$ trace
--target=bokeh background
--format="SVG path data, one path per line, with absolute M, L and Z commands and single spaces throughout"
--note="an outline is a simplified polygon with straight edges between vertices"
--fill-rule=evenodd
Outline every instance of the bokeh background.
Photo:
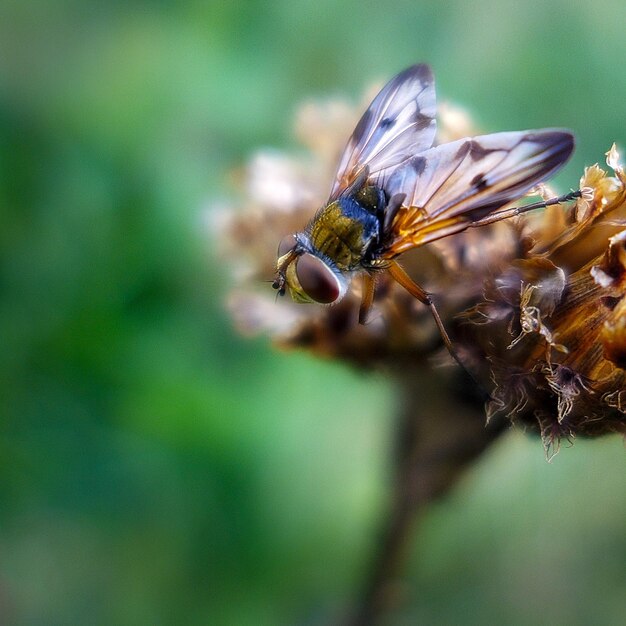
M 313 95 L 360 97 L 363 87 L 419 60 L 434 66 L 440 97 L 466 106 L 484 131 L 554 126 L 573 128 L 579 139 L 576 155 L 558 179 L 562 190 L 575 185 L 584 165 L 602 160 L 613 140 L 625 147 L 626 79 L 626 6 L 621 0 L 464 2 L 283 0 L 224 2 L 3 0 L 0 13 L 0 623 L 25 625 L 316 624 L 346 605 L 362 577 L 384 502 L 395 400 L 389 381 L 299 354 L 276 353 L 265 340 L 237 337 L 223 306 L 230 272 L 215 255 L 205 211 L 235 196 L 231 174 L 259 144 L 291 149 L 291 117 L 300 99 Z M 389 621 L 394 624 L 619 624 L 626 613 L 626 450 L 620 437 L 577 443 L 547 465 L 539 439 L 511 432 L 490 451 L 453 492 L 430 511 L 417 535 L 407 577 L 407 605 Z

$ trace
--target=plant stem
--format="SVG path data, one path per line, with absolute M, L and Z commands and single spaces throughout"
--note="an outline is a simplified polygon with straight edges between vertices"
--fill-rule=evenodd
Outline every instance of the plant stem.
M 484 422 L 483 399 L 469 394 L 464 397 L 451 397 L 449 385 L 421 370 L 402 373 L 400 382 L 405 400 L 398 420 L 393 472 L 393 489 L 387 513 L 379 531 L 377 545 L 356 610 L 348 623 L 352 626 L 372 626 L 379 623 L 382 617 L 401 603 L 403 585 L 400 576 L 410 552 L 410 543 L 415 527 L 432 502 L 450 491 L 467 468 L 503 430 L 506 422 L 491 423 L 486 427 Z M 457 388 L 471 389 L 474 383 L 465 381 L 466 373 L 456 372 L 464 380 Z

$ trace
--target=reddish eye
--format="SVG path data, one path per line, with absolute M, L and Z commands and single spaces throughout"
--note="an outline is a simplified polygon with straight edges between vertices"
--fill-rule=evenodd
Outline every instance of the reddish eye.
M 278 248 L 278 258 L 282 257 L 294 248 L 296 244 L 296 240 L 295 235 L 291 234 L 284 237 L 281 241 Z
M 305 253 L 297 259 L 296 274 L 303 291 L 313 300 L 319 303 L 327 304 L 336 301 L 340 295 L 340 285 L 338 279 L 330 268 L 320 259 L 309 253 Z

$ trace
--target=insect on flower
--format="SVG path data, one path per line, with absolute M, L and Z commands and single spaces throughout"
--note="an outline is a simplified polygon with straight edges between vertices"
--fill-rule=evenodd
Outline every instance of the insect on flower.
M 336 303 L 345 295 L 353 278 L 360 275 L 364 283 L 358 321 L 365 323 L 374 298 L 375 276 L 385 271 L 418 300 L 429 306 L 444 341 L 452 355 L 457 358 L 430 294 L 412 280 L 395 259 L 411 249 L 468 229 L 485 225 L 535 209 L 579 197 L 579 191 L 546 201 L 513 208 L 503 208 L 559 169 L 573 152 L 574 139 L 571 133 L 554 129 L 495 133 L 433 146 L 436 130 L 436 108 L 434 79 L 429 65 L 419 64 L 406 69 L 391 79 L 375 98 L 358 123 L 343 153 L 327 204 L 320 209 L 303 231 L 284 238 L 279 247 L 274 288 L 283 296 L 287 288 L 295 302 Z

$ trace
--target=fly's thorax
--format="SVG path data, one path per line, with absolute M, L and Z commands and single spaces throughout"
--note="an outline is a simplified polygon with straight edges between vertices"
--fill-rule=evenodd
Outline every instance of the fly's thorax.
M 344 198 L 331 203 L 319 211 L 309 226 L 307 232 L 311 247 L 323 257 L 327 257 L 339 270 L 347 271 L 359 268 L 372 241 L 378 234 L 378 221 L 374 215 L 362 207 L 353 198 Z
M 364 209 L 369 213 L 374 215 L 385 207 L 386 203 L 386 198 L 382 189 L 376 186 L 371 185 L 361 187 L 354 195 L 353 197 L 360 207 Z

